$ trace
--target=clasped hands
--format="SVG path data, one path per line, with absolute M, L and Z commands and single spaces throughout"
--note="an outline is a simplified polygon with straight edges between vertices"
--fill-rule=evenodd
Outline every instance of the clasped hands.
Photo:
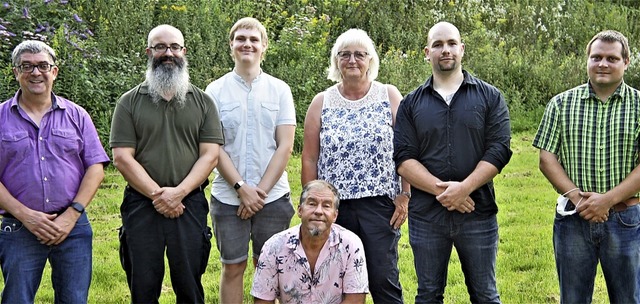
M 586 192 L 576 191 L 567 195 L 567 196 L 576 207 L 576 211 L 581 217 L 590 222 L 597 223 L 607 222 L 610 208 L 608 199 L 605 195 L 593 192 Z
M 243 220 L 249 219 L 263 208 L 267 197 L 267 193 L 261 188 L 252 186 L 246 183 L 237 190 L 238 195 L 240 199 L 240 205 L 237 211 L 237 215 Z
M 449 211 L 457 211 L 461 213 L 472 213 L 475 209 L 475 203 L 469 195 L 472 191 L 468 190 L 461 182 L 451 181 L 446 182 L 437 182 L 436 185 L 441 192 L 435 198 Z
M 157 212 L 163 215 L 164 217 L 173 219 L 181 216 L 184 212 L 185 207 L 182 201 L 187 194 L 182 190 L 176 187 L 162 187 L 151 193 L 153 202 L 152 200 L 153 205 Z

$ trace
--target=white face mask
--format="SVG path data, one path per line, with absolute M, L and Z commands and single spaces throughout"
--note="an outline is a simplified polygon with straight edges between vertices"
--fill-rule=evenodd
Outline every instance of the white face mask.
M 581 197 L 577 205 L 575 205 L 571 202 L 570 202 L 569 198 L 562 195 L 560 195 L 557 199 L 557 204 L 556 209 L 557 213 L 561 215 L 562 216 L 567 216 L 575 214 L 577 212 L 577 208 L 581 202 L 583 198 L 584 197 Z

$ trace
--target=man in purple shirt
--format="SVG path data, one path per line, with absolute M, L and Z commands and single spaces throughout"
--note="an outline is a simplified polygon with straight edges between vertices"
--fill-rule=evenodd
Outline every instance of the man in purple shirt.
M 2 219 L 0 230 L 0 264 L 4 280 L 4 288 L 0 296 L 1 303 L 33 303 L 47 259 L 51 265 L 55 301 L 65 303 L 86 303 L 91 279 L 92 267 L 92 231 L 85 209 L 94 196 L 104 176 L 103 168 L 109 161 L 93 123 L 85 110 L 72 102 L 52 93 L 52 86 L 58 72 L 54 50 L 41 41 L 23 41 L 12 51 L 13 72 L 20 87 L 14 97 L 0 104 L 0 212 Z

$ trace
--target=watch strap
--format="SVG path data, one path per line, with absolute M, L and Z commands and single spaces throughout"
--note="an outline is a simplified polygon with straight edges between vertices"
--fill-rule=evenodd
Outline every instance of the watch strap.
M 77 202 L 72 202 L 70 206 L 72 208 L 76 211 L 81 214 L 85 212 L 85 209 L 83 205 Z

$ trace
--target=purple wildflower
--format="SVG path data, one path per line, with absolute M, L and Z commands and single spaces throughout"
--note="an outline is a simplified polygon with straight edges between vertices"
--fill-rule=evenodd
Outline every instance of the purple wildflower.
M 80 39 L 82 40 L 86 40 L 87 38 L 88 37 L 84 34 L 83 33 L 79 34 Z
M 60 4 L 67 4 L 68 2 L 68 0 L 60 0 Z
M 31 18 L 29 16 L 29 11 L 27 7 L 25 7 L 22 9 L 23 17 L 23 18 L 27 19 Z
M 0 30 L 5 30 L 8 29 L 4 26 L 0 24 Z
M 7 9 L 11 7 L 10 6 L 9 3 L 5 2 L 4 1 L 3 6 L 6 10 Z
M 76 14 L 74 14 L 73 17 L 77 22 L 83 22 L 83 20 Z
M 90 29 L 86 29 L 86 33 L 90 36 L 94 36 L 94 34 Z
M 48 4 L 53 1 L 51 0 L 44 0 L 45 5 L 46 4 Z

